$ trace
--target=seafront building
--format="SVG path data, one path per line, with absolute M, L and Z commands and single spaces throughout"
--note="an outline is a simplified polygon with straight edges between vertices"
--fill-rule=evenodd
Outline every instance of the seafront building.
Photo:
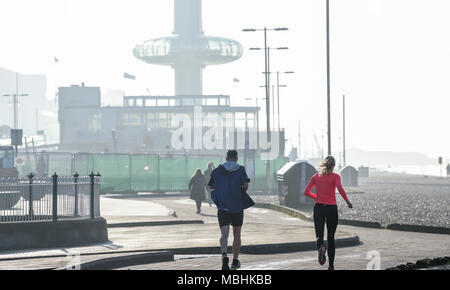
M 206 36 L 203 31 L 202 23 L 201 0 L 174 0 L 174 35 L 145 41 L 134 48 L 133 53 L 136 58 L 149 64 L 170 66 L 174 69 L 175 79 L 175 96 L 155 96 L 147 95 L 123 97 L 123 106 L 102 107 L 100 88 L 75 85 L 59 88 L 60 151 L 137 153 L 180 153 L 180 148 L 174 148 L 172 137 L 179 124 L 173 121 L 175 116 L 182 115 L 193 121 L 191 131 L 190 146 L 185 146 L 183 153 L 223 154 L 223 150 L 229 147 L 252 150 L 251 154 L 259 154 L 257 148 L 252 148 L 250 132 L 259 132 L 259 107 L 235 107 L 230 105 L 230 95 L 202 95 L 202 74 L 205 66 L 224 64 L 238 60 L 243 55 L 243 46 L 236 41 L 221 37 Z M 206 134 L 211 127 L 211 121 L 219 119 L 228 121 L 225 125 L 233 130 L 215 135 L 221 149 L 213 150 L 203 145 L 195 133 Z M 240 130 L 246 132 L 244 146 L 237 145 L 238 137 L 233 135 Z M 279 156 L 284 156 L 284 131 L 279 133 Z M 201 123 L 195 122 L 195 113 L 201 111 Z M 226 144 L 226 140 L 234 137 L 234 144 Z

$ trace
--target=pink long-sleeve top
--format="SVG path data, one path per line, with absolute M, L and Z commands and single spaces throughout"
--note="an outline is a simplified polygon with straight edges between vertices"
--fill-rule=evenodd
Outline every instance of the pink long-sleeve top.
M 307 186 L 304 193 L 306 197 L 307 196 L 315 199 L 317 203 L 329 205 L 336 205 L 336 200 L 335 193 L 337 188 L 344 200 L 348 200 L 346 193 L 341 183 L 341 178 L 339 174 L 333 173 L 321 175 L 318 173 L 312 177 Z M 311 192 L 314 186 L 316 186 L 316 194 Z

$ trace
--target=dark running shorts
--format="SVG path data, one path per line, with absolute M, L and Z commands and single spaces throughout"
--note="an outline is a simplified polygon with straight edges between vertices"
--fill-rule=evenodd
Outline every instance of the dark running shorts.
M 243 221 L 244 213 L 243 211 L 239 213 L 230 213 L 223 211 L 219 210 L 217 216 L 218 216 L 219 224 L 220 227 L 230 225 L 237 227 L 241 227 L 243 225 Z

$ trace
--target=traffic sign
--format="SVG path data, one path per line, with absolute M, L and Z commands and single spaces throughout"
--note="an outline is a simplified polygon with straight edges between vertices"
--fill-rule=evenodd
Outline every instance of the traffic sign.
M 22 145 L 22 141 L 23 131 L 22 129 L 11 129 L 11 134 L 10 132 L 11 140 L 11 145 L 16 146 L 20 146 Z

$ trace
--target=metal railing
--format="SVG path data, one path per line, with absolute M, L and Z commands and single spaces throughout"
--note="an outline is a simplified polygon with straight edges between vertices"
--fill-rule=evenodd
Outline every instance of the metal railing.
M 86 219 L 100 217 L 100 174 L 96 174 L 92 173 L 88 176 L 81 176 L 77 173 L 72 176 L 59 176 L 55 173 L 52 177 L 35 177 L 32 173 L 25 177 L 4 177 L 0 178 L 0 222 L 56 221 L 74 219 Z

